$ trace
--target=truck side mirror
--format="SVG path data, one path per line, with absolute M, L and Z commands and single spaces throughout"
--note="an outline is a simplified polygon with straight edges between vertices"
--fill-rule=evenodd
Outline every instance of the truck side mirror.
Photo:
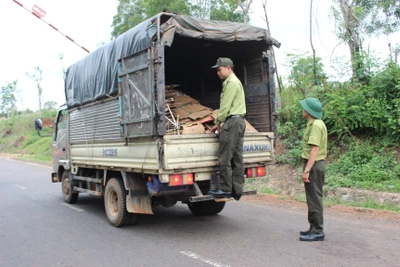
M 43 128 L 43 124 L 41 119 L 40 118 L 36 118 L 38 119 L 35 119 L 34 123 L 35 127 L 35 131 L 40 132 Z

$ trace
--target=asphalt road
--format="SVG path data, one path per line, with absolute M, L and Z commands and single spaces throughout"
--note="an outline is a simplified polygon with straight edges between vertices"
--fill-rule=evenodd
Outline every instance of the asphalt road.
M 238 202 L 228 202 L 226 208 L 218 216 L 194 217 L 185 204 L 178 204 L 171 208 L 156 208 L 154 216 L 143 216 L 138 225 L 121 228 L 111 227 L 106 217 L 103 204 L 103 199 L 81 194 L 77 203 L 73 205 L 65 204 L 62 199 L 60 183 L 51 184 L 50 179 L 50 168 L 14 160 L 0 159 L 0 266 L 159 266 L 322 266 L 400 266 L 400 222 L 395 218 L 385 219 L 336 211 L 326 208 L 325 225 L 326 238 L 324 242 L 300 242 L 298 231 L 307 228 L 305 204 L 276 203 L 268 204 L 257 198 L 243 198 Z

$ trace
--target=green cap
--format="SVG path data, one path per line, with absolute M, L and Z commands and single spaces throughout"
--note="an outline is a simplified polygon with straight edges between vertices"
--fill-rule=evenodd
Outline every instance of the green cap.
M 314 98 L 306 98 L 308 99 L 301 100 L 300 103 L 303 109 L 309 113 L 312 116 L 317 119 L 321 119 L 322 117 L 322 105 L 320 101 L 318 99 Z
M 222 66 L 226 67 L 227 66 L 232 67 L 234 66 L 233 61 L 229 58 L 220 57 L 220 59 L 219 57 L 216 63 L 217 64 L 211 67 L 212 68 L 218 68 Z

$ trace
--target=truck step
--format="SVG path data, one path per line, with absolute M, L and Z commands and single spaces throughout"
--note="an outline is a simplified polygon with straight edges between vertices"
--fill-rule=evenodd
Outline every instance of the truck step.
M 233 200 L 233 198 L 231 197 L 229 198 L 214 198 L 214 201 L 217 202 L 225 202 Z
M 214 196 L 210 195 L 202 195 L 200 196 L 193 196 L 189 197 L 189 202 L 198 202 L 207 201 L 214 200 Z
M 229 198 L 214 198 L 214 201 L 217 202 L 224 202 L 233 200 L 233 198 L 231 197 Z M 250 191 L 246 191 L 242 192 L 242 196 L 252 195 L 257 194 L 257 190 L 252 190 Z

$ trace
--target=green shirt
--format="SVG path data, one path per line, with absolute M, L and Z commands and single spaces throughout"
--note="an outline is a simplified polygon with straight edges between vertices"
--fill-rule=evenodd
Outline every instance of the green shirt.
M 302 155 L 302 159 L 308 159 L 310 154 L 312 145 L 318 146 L 319 148 L 318 154 L 316 160 L 325 160 L 327 153 L 327 130 L 326 126 L 322 120 L 318 119 L 312 119 L 308 121 L 307 126 L 305 130 L 303 138 Z
M 232 74 L 227 77 L 223 83 L 223 89 L 220 98 L 220 108 L 216 119 L 214 123 L 218 125 L 225 121 L 228 116 L 233 115 L 240 115 L 244 116 L 246 113 L 245 96 L 243 87 L 240 81 L 233 72 Z

